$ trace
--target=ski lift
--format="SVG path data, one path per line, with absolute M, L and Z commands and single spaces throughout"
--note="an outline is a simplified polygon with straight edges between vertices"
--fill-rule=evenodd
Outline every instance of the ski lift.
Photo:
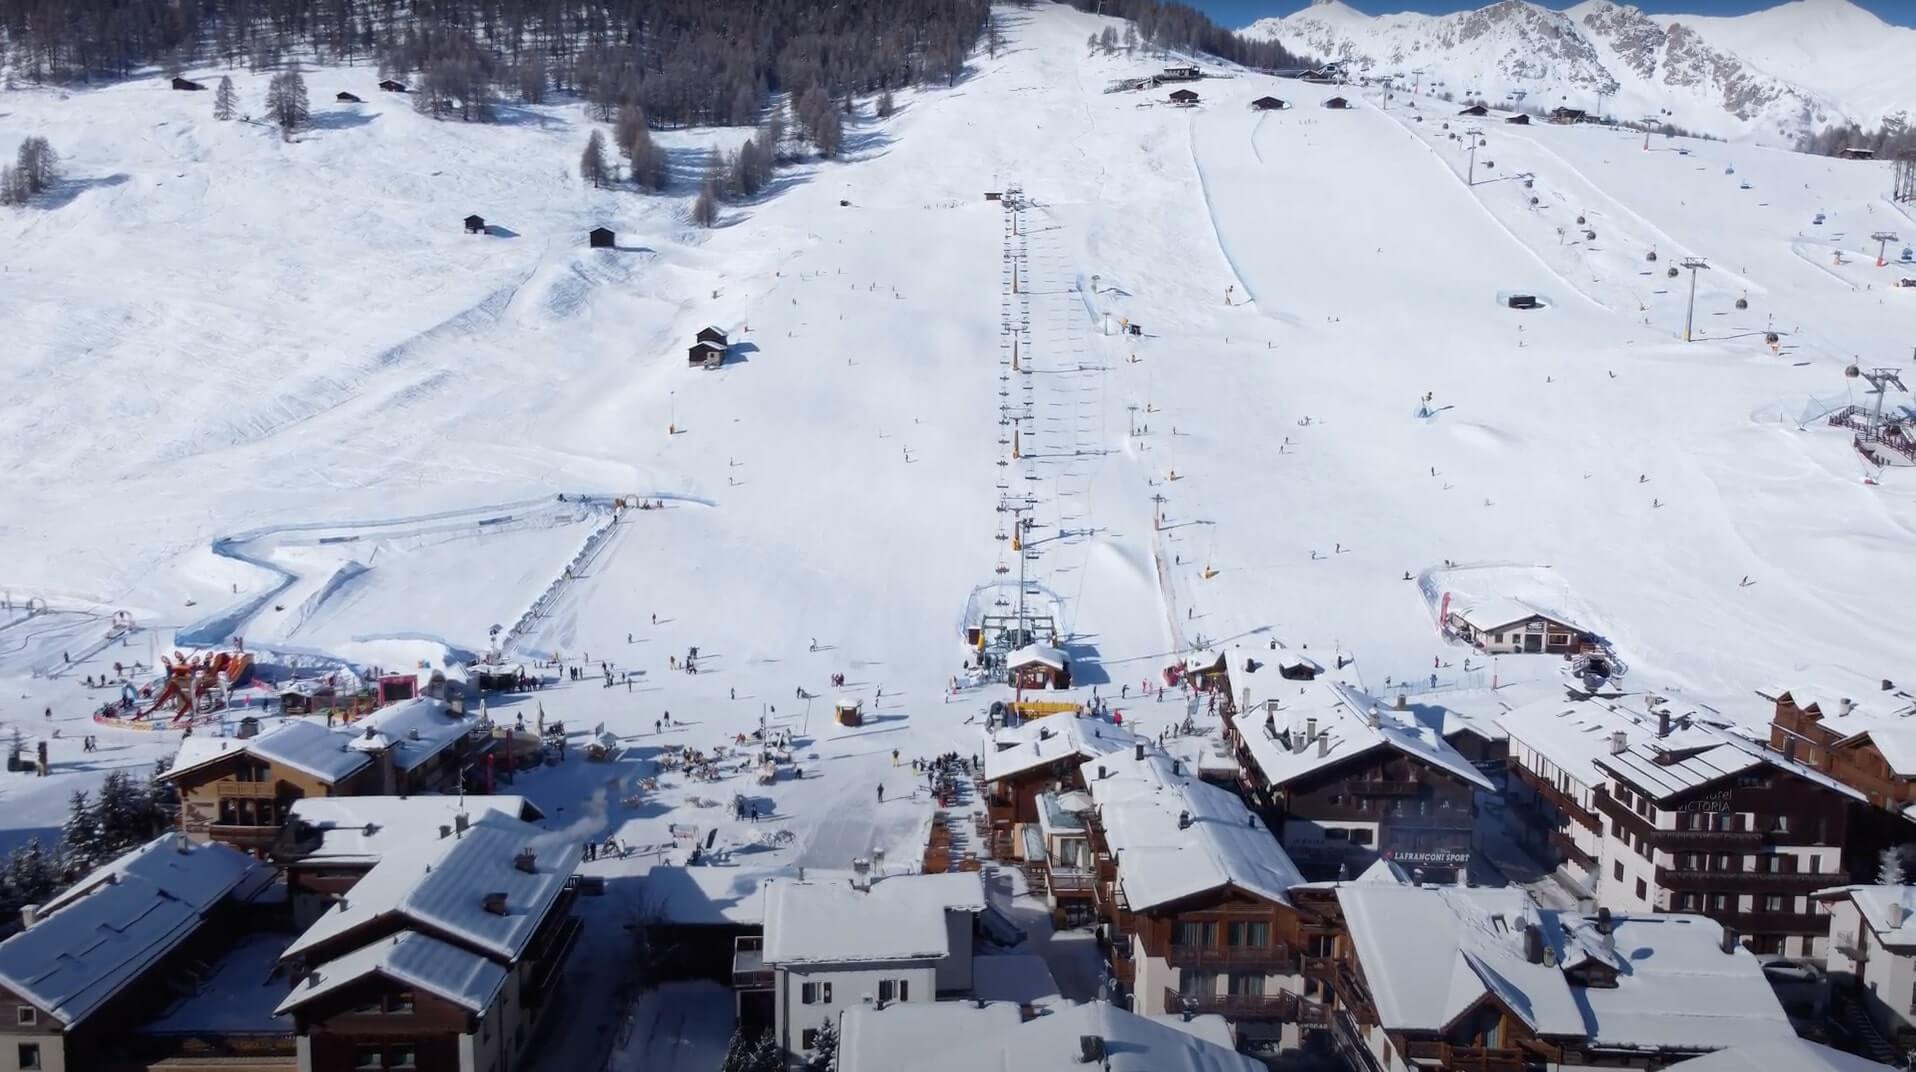
M 1539 200 L 1537 196 L 1532 196 L 1529 200 L 1530 205 L 1535 206 L 1539 205 Z
M 1916 261 L 1916 248 L 1906 247 L 1902 250 L 1900 261 L 1907 262 Z
M 1593 241 L 1595 240 L 1597 236 L 1595 230 L 1587 230 L 1584 232 L 1586 240 Z
M 1678 268 L 1674 266 L 1668 268 L 1666 273 L 1669 278 L 1675 278 L 1678 276 L 1679 272 Z
M 1752 188 L 1751 184 L 1746 180 L 1739 183 L 1739 188 L 1743 190 L 1748 190 Z
M 1654 249 L 1646 253 L 1646 260 L 1650 262 L 1655 262 L 1658 258 L 1657 254 Z
M 1780 342 L 1780 338 L 1778 334 L 1774 332 L 1767 332 L 1765 335 L 1765 343 L 1771 346 L 1777 346 Z
M 1724 174 L 1727 175 L 1735 175 L 1735 169 L 1733 165 L 1726 166 Z
M 1819 212 L 1814 215 L 1812 225 L 1823 225 L 1826 219 L 1826 214 Z
M 1734 308 L 1740 311 L 1748 309 L 1748 303 L 1747 298 L 1740 296 L 1734 303 Z
M 1576 224 L 1583 227 L 1586 223 L 1586 217 L 1581 214 L 1576 217 Z

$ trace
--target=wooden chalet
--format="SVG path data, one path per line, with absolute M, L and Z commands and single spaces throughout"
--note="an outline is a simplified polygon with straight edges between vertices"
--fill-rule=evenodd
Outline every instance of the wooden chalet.
M 458 791 L 471 773 L 475 785 L 484 782 L 475 768 L 490 763 L 495 739 L 481 726 L 456 714 L 441 701 L 421 697 L 382 709 L 348 726 L 331 727 L 305 721 L 285 721 L 249 739 L 188 737 L 165 778 L 176 786 L 181 798 L 180 831 L 195 841 L 218 841 L 250 852 L 264 852 L 276 842 L 295 802 L 307 798 Z
M 588 244 L 590 248 L 614 248 L 616 244 L 615 239 L 615 234 L 611 229 L 601 226 L 593 229 L 588 233 Z
M 1060 650 L 1043 644 L 1032 643 L 1006 656 L 1006 666 L 1014 687 L 1021 689 L 1066 689 L 1070 687 L 1071 675 L 1069 658 Z
M 1195 81 L 1203 78 L 1201 69 L 1195 65 L 1177 65 L 1175 66 L 1167 66 L 1157 77 L 1162 81 Z
M 1238 755 L 1241 793 L 1260 810 L 1304 875 L 1317 879 L 1350 878 L 1382 859 L 1431 881 L 1449 881 L 1469 867 L 1475 840 L 1475 792 L 1494 792 L 1494 785 L 1435 730 L 1339 681 L 1300 683 L 1259 680 L 1267 698 L 1227 719 L 1225 736 Z
M 1598 637 L 1570 622 L 1514 599 L 1494 599 L 1477 602 L 1452 602 L 1446 597 L 1443 613 L 1444 627 L 1459 639 L 1486 654 L 1536 653 L 1572 655 L 1598 648 Z
M 341 91 L 336 94 L 336 103 L 361 103 L 362 99 L 356 95 L 346 91 Z
M 404 83 L 390 79 L 385 79 L 378 82 L 378 87 L 381 91 L 396 93 L 406 93 L 409 89 Z
M 538 842 L 537 827 L 493 813 L 474 820 L 461 835 L 419 843 L 381 860 L 287 949 L 280 962 L 300 980 L 276 1011 L 291 1016 L 302 1054 L 301 1068 L 319 1072 L 349 1072 L 361 1069 L 452 1069 L 466 1066 L 462 1054 L 486 1053 L 489 1068 L 524 1068 L 542 1019 L 563 998 L 565 964 L 581 930 L 572 912 L 579 845 Z
M 206 88 L 203 84 L 175 75 L 171 80 L 171 88 L 176 91 L 202 91 Z
M 252 858 L 224 846 L 192 843 L 171 832 L 131 851 L 90 873 L 42 905 L 22 911 L 23 927 L 0 946 L 0 1064 L 7 1071 L 146 1068 L 152 1045 L 138 1035 L 142 1024 L 181 1002 L 180 980 L 202 974 L 247 924 L 250 901 L 271 879 Z M 251 1054 L 260 1063 L 234 1067 L 293 1069 L 291 1037 L 259 1040 Z M 252 985 L 274 986 L 275 981 L 261 978 Z
M 1056 920 L 1076 926 L 1093 916 L 1088 822 L 1084 816 L 1092 801 L 1084 791 L 1087 765 L 1104 756 L 1132 747 L 1132 735 L 1099 719 L 1058 715 L 995 730 L 986 736 L 977 780 L 987 808 L 978 818 L 977 836 L 987 845 L 992 858 L 1023 868 L 1033 894 L 1047 899 Z
M 1844 147 L 1838 151 L 1837 155 L 1840 159 L 1851 160 L 1872 160 L 1876 158 L 1876 154 L 1873 149 L 1858 147 Z
M 1519 889 L 1404 885 L 1401 876 L 1380 872 L 1329 889 L 1298 890 L 1298 905 L 1314 912 L 1330 933 L 1304 961 L 1307 991 L 1321 997 L 1332 1050 L 1348 1068 L 1396 1072 L 1524 1072 L 1580 1066 L 1657 1069 L 1759 1037 L 1781 1043 L 1795 1036 L 1757 957 L 1735 945 L 1734 935 L 1706 919 L 1664 915 L 1583 914 L 1539 908 Z
M 688 362 L 691 366 L 710 369 L 720 367 L 730 346 L 726 333 L 715 327 L 708 326 L 697 333 L 694 344 L 688 349 Z
M 1179 89 L 1172 92 L 1168 98 L 1169 103 L 1177 106 L 1188 107 L 1197 104 L 1200 99 L 1199 93 L 1188 89 Z
M 1489 114 L 1489 110 L 1485 105 L 1479 104 L 1475 104 L 1462 109 L 1457 113 L 1459 116 L 1474 117 L 1484 117 Z
M 1526 113 L 1518 113 L 1506 118 L 1504 122 L 1514 125 L 1530 125 L 1531 117 Z
M 1262 111 L 1275 110 L 1281 110 L 1287 107 L 1286 101 L 1271 96 L 1262 96 L 1251 102 L 1251 108 Z
M 1082 769 L 1094 808 L 1086 813 L 1097 909 L 1112 938 L 1109 947 L 1114 979 L 1129 992 L 1132 1011 L 1154 1016 L 1169 1013 L 1220 1014 L 1233 1022 L 1240 1039 L 1296 1040 L 1299 1023 L 1320 1020 L 1320 1011 L 1300 996 L 1304 919 L 1289 894 L 1303 879 L 1270 832 L 1231 791 L 1205 782 L 1180 761 L 1142 743 L 1086 763 Z
M 1862 793 L 1872 807 L 1896 816 L 1907 815 L 1916 803 L 1916 696 L 1886 680 L 1870 693 L 1855 689 L 1865 700 L 1808 689 L 1780 689 L 1758 694 L 1775 703 L 1768 743 L 1773 751 L 1806 765 Z
M 1323 107 L 1331 109 L 1347 109 L 1351 106 L 1348 100 L 1340 96 L 1336 96 L 1328 99 L 1323 102 Z
M 470 234 L 484 233 L 486 229 L 486 223 L 483 217 L 476 214 L 466 216 L 463 221 L 465 233 Z
M 1575 124 L 1587 122 L 1589 118 L 1588 113 L 1584 110 L 1565 107 L 1557 107 L 1552 110 L 1549 117 L 1551 122 L 1559 124 Z

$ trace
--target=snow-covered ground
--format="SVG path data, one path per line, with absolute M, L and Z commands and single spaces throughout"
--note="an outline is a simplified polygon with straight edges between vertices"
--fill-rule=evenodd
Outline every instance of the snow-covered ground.
M 854 122 L 846 161 L 803 165 L 709 233 L 685 226 L 682 200 L 584 188 L 573 171 L 590 122 L 576 105 L 513 109 L 494 127 L 429 122 L 375 89 L 370 67 L 309 73 L 315 97 L 360 92 L 291 144 L 151 79 L 78 93 L 23 89 L 0 97 L 0 145 L 42 132 L 68 160 L 72 181 L 50 205 L 1 214 L 0 586 L 62 613 L 0 616 L 0 717 L 30 735 L 53 731 L 54 777 L 0 780 L 15 835 L 57 828 L 69 791 L 166 753 L 174 735 L 92 729 L 83 677 L 166 650 L 184 626 L 403 666 L 438 644 L 470 651 L 538 606 L 512 638 L 517 652 L 634 671 L 631 685 L 566 684 L 491 708 L 618 734 L 626 753 L 609 766 L 569 758 L 516 784 L 573 836 L 616 835 L 635 855 L 586 865 L 613 876 L 676 858 L 709 835 L 745 873 L 841 866 L 876 847 L 901 868 L 920 854 L 933 807 L 893 759 L 972 750 L 991 688 L 947 698 L 966 610 L 1017 573 L 999 494 L 1029 496 L 1033 585 L 1056 610 L 1079 677 L 1151 733 L 1184 710 L 1122 697 L 1189 645 L 1282 642 L 1348 652 L 1367 685 L 1423 679 L 1484 706 L 1551 687 L 1559 664 L 1545 657 L 1501 658 L 1486 680 L 1438 637 L 1420 577 L 1469 597 L 1545 599 L 1613 640 L 1636 686 L 1678 692 L 1752 723 L 1769 716 L 1751 689 L 1806 672 L 1898 677 L 1909 648 L 1895 627 L 1916 584 L 1914 471 L 1892 470 L 1871 486 L 1844 433 L 1777 418 L 1850 391 L 1843 365 L 1900 363 L 1916 327 L 1916 291 L 1889 290 L 1868 232 L 1916 225 L 1887 201 L 1887 168 L 1713 144 L 1641 143 L 1600 129 L 1487 126 L 1474 187 L 1439 108 L 1323 110 L 1330 89 L 1248 75 L 1202 82 L 1198 109 L 1102 88 L 1153 61 L 1085 55 L 1098 19 L 1060 8 L 1005 8 L 1010 47 L 957 86 L 904 95 L 895 118 Z M 797 737 L 802 781 L 644 784 L 663 745 L 713 748 L 761 718 Z M 682 349 L 709 322 L 748 344 L 720 371 L 687 370 Z M 1688 283 L 1660 273 L 1687 253 L 1711 258 L 1698 286 L 1699 342 L 1681 342 Z M 830 724 L 834 672 L 873 715 L 856 730 Z M 643 495 L 664 509 L 621 512 L 559 496 Z M 120 648 L 90 653 L 118 609 L 141 626 Z M 682 164 L 738 132 L 671 134 Z M 1033 200 L 1014 233 L 993 192 L 1015 183 Z M 999 405 L 1030 415 L 1011 461 Z M 1497 300 L 1512 291 L 1546 296 L 1549 308 L 1519 314 Z M 619 249 L 586 250 L 584 232 L 614 226 Z M 763 822 L 733 820 L 733 793 L 760 804 Z M 1266 92 L 1296 103 L 1284 113 L 1248 110 Z M 265 78 L 238 71 L 242 100 L 257 100 Z M 463 234 L 465 213 L 486 215 L 491 234 Z M 668 669 L 698 645 L 699 675 Z M 1105 313 L 1141 332 L 1105 335 Z

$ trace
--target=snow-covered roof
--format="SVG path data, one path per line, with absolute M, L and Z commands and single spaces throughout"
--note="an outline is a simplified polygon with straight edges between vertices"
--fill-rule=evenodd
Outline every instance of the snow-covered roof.
M 764 963 L 771 965 L 819 963 L 856 963 L 938 959 L 950 955 L 947 912 L 982 912 L 986 905 L 982 880 L 976 872 L 900 875 L 873 881 L 867 891 L 854 888 L 849 880 L 770 880 L 764 885 Z
M 538 814 L 521 795 L 419 795 L 415 796 L 367 796 L 304 798 L 293 803 L 289 818 L 311 829 L 319 840 L 315 848 L 300 854 L 299 862 L 322 862 L 332 864 L 351 862 L 375 863 L 398 847 L 440 838 L 440 827 L 454 827 L 462 810 L 469 819 L 495 813 L 522 820 Z
M 1538 917 L 1536 907 L 1521 888 L 1484 889 L 1367 883 L 1340 885 L 1337 895 L 1384 1029 L 1439 1032 L 1487 995 L 1495 995 L 1539 1035 L 1578 1036 L 1584 1032 L 1583 1019 L 1560 969 L 1526 961 L 1523 926 Z
M 1907 778 L 1916 777 L 1916 724 L 1880 726 L 1866 731 L 1862 735 L 1875 745 L 1889 767 L 1897 776 Z
M 1628 745 L 1622 753 L 1606 753 L 1596 760 L 1597 767 L 1623 780 L 1652 799 L 1663 800 L 1757 767 L 1770 765 L 1857 801 L 1867 801 L 1866 794 L 1823 773 L 1739 736 L 1711 727 L 1701 725 L 1673 731 L 1666 739 L 1653 737 Z
M 1580 629 L 1577 625 L 1560 614 L 1537 607 L 1523 600 L 1510 597 L 1492 597 L 1479 600 L 1453 600 L 1449 607 L 1449 615 L 1480 631 L 1495 631 L 1537 616 L 1574 630 Z
M 1891 1066 L 1798 1038 L 1780 1038 L 1756 1042 L 1740 1043 L 1712 1053 L 1684 1061 L 1678 1067 L 1684 1072 L 1889 1072 Z
M 994 1002 L 1009 1002 L 1020 1005 L 1059 1000 L 1060 990 L 1050 967 L 1041 955 L 1033 953 L 974 956 L 972 962 L 972 994 L 977 1001 Z
M 1042 665 L 1057 669 L 1063 669 L 1067 663 L 1065 655 L 1058 649 L 1047 645 L 1031 643 L 1010 654 L 1006 664 L 1013 669 L 1031 665 Z
M 1597 765 L 1597 759 L 1609 754 L 1613 732 L 1624 731 L 1626 742 L 1655 732 L 1655 723 L 1620 706 L 1598 700 L 1552 698 L 1516 707 L 1496 719 L 1513 743 L 1520 744 L 1542 755 L 1553 765 L 1587 787 L 1603 784 L 1608 778 Z
M 1385 1029 L 1439 1032 L 1479 1001 L 1492 995 L 1543 1036 L 1580 1039 L 1596 1047 L 1710 1051 L 1742 1040 L 1791 1037 L 1789 1023 L 1754 954 L 1738 946 L 1724 953 L 1722 925 L 1704 917 L 1670 914 L 1614 915 L 1608 936 L 1599 932 L 1598 918 L 1540 908 L 1521 890 L 1345 883 L 1336 892 Z M 1615 987 L 1587 987 L 1573 982 L 1569 971 L 1593 959 L 1616 972 Z M 1540 945 L 1553 955 L 1536 964 L 1526 957 L 1525 926 L 1537 926 Z
M 854 1006 L 842 1014 L 837 1064 L 840 1072 L 890 1072 L 907 1066 L 917 1072 L 1074 1072 L 1090 1067 L 1081 1062 L 1080 1039 L 1091 1035 L 1103 1041 L 1105 1062 L 1097 1067 L 1114 1072 L 1258 1072 L 1265 1066 L 1216 1039 L 1229 1037 L 1229 1029 L 1218 1016 L 1197 1017 L 1190 1021 L 1141 1016 L 1102 1002 L 1045 1006 L 1034 1019 L 1024 1020 L 1017 1005 L 1007 1003 L 903 1002 L 884 1007 Z
M 687 925 L 747 925 L 764 923 L 764 901 L 761 891 L 767 880 L 763 874 L 745 872 L 738 868 L 688 867 L 659 864 L 653 866 L 641 876 L 640 887 L 648 907 L 655 910 L 661 923 Z
M 1141 761 L 1130 751 L 1120 751 L 1086 763 L 1081 769 L 1095 803 L 1109 848 L 1117 855 L 1118 880 L 1132 910 L 1144 910 L 1228 886 L 1277 903 L 1289 904 L 1287 890 L 1304 880 L 1275 838 L 1234 793 L 1201 780 L 1189 767 L 1151 747 Z M 1104 766 L 1106 777 L 1097 777 L 1098 766 Z M 1188 828 L 1179 825 L 1188 816 Z
M 178 748 L 168 772 L 169 777 L 174 776 L 219 760 L 231 753 L 243 751 L 245 742 L 235 738 L 192 735 L 179 740 Z
M 474 720 L 455 715 L 444 701 L 425 697 L 416 697 L 389 705 L 370 714 L 351 726 L 361 739 L 376 735 L 389 739 L 393 766 L 400 771 L 411 771 L 423 765 L 460 739 L 474 727 Z
M 1796 1037 L 1757 956 L 1738 945 L 1729 954 L 1722 951 L 1723 928 L 1715 921 L 1702 916 L 1653 914 L 1614 916 L 1608 943 L 1598 931 L 1595 919 L 1581 915 L 1545 913 L 1557 923 L 1559 963 L 1567 968 L 1592 957 L 1618 969 L 1617 987 L 1573 987 L 1573 996 L 1586 1015 L 1588 1041 L 1598 1047 L 1714 1050 L 1747 1041 Z
M 544 834 L 532 825 L 496 812 L 478 817 L 463 836 L 419 842 L 410 851 L 386 856 L 291 945 L 286 956 L 297 956 L 337 940 L 382 917 L 397 916 L 504 960 L 517 959 L 577 866 L 582 850 L 576 842 Z M 489 893 L 506 894 L 504 915 L 487 911 L 483 902 Z M 522 849 L 536 850 L 531 870 L 521 870 L 515 862 Z
M 1860 884 L 1844 886 L 1818 891 L 1815 896 L 1820 900 L 1847 898 L 1853 901 L 1862 916 L 1884 946 L 1899 949 L 1916 948 L 1916 888 L 1905 885 Z M 1902 918 L 1892 923 L 1891 915 L 1892 905 L 1902 908 Z
M 46 903 L 41 921 L 0 943 L 0 985 L 70 1028 L 131 984 L 200 927 L 203 917 L 256 869 L 255 861 L 225 845 L 195 843 L 168 833 L 98 869 L 65 894 Z
M 240 743 L 248 753 L 261 760 L 299 770 L 328 784 L 336 784 L 370 764 L 372 760 L 363 753 L 350 750 L 346 747 L 352 735 L 303 719 L 288 719 Z
M 1024 721 L 1015 727 L 1003 727 L 986 734 L 982 771 L 986 781 L 996 781 L 1063 760 L 1087 760 L 1133 746 L 1137 738 L 1127 730 L 1099 719 L 1060 715 Z
M 1418 762 L 1490 792 L 1494 787 L 1469 761 L 1433 729 L 1409 720 L 1352 686 L 1332 680 L 1292 681 L 1271 675 L 1270 681 L 1276 693 L 1236 717 L 1237 727 L 1254 763 L 1270 786 L 1277 787 L 1381 748 L 1391 748 Z
M 278 1006 L 278 1013 L 285 1013 L 355 982 L 377 975 L 406 986 L 426 991 L 475 1013 L 483 1012 L 495 998 L 508 975 L 506 969 L 490 959 L 425 934 L 407 931 L 382 939 L 327 962 L 310 971 Z
M 1413 884 L 1409 875 L 1393 860 L 1380 858 L 1364 870 L 1354 881 L 1360 883 L 1408 886 Z

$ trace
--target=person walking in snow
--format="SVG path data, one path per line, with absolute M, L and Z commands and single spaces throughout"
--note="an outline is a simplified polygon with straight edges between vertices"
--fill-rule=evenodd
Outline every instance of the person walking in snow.
M 891 754 L 892 760 L 892 765 L 895 769 L 899 764 L 900 752 L 898 749 L 894 749 Z
M 878 803 L 882 804 L 884 800 L 884 787 L 881 782 L 877 787 L 877 797 Z

